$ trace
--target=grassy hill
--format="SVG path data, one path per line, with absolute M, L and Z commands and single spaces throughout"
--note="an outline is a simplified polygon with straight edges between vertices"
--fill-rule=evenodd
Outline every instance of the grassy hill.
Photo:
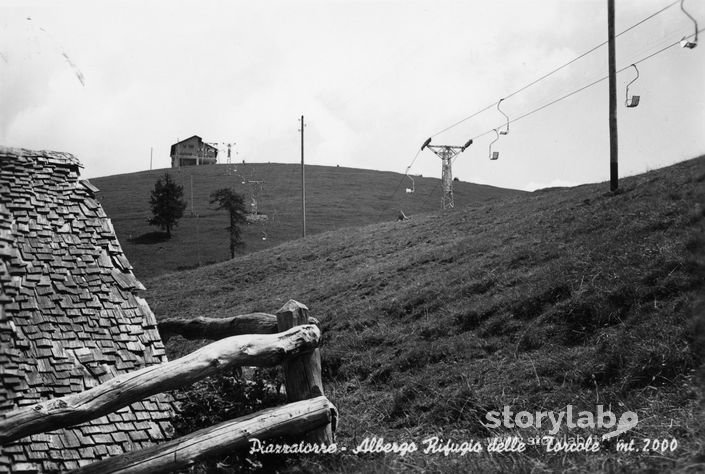
M 705 156 L 620 181 L 620 193 L 611 194 L 606 183 L 511 196 L 449 211 L 415 215 L 412 220 L 397 223 L 390 214 L 379 224 L 320 233 L 211 266 L 146 279 L 146 297 L 157 316 L 223 316 L 259 311 L 273 312 L 291 297 L 306 304 L 321 323 L 325 392 L 341 411 L 337 443 L 348 448 L 348 453 L 299 459 L 287 469 L 320 472 L 650 472 L 703 470 L 705 461 L 702 395 L 697 372 L 704 355 L 705 225 Z M 562 411 L 568 405 L 595 413 L 598 404 L 618 415 L 630 409 L 639 415 L 639 424 L 620 438 L 642 448 L 645 439 L 677 440 L 675 451 L 617 452 L 614 440 L 602 444 L 599 453 L 547 453 L 544 447 L 530 445 L 521 453 L 450 455 L 350 454 L 350 450 L 367 437 L 384 437 L 386 441 L 417 442 L 433 435 L 459 442 L 513 434 L 525 438 L 546 434 L 549 428 L 486 428 L 484 415 L 492 410 Z M 557 436 L 601 436 L 605 430 L 564 426 Z M 172 358 L 193 350 L 198 344 L 171 339 L 167 347 Z M 320 209 L 347 203 L 319 203 Z
M 267 223 L 252 223 L 243 230 L 244 254 L 265 249 L 302 236 L 300 166 L 291 164 L 249 164 L 223 165 L 156 170 L 98 178 L 90 181 L 101 190 L 102 205 L 112 220 L 119 239 L 139 278 L 144 278 L 168 272 L 226 260 L 229 256 L 228 246 L 227 215 L 224 211 L 215 211 L 209 200 L 210 193 L 219 188 L 228 187 L 245 196 L 247 204 L 255 196 L 259 213 L 267 215 Z M 401 208 L 408 216 L 436 210 L 440 207 L 441 188 L 439 179 L 415 177 L 415 193 L 407 194 L 404 189 L 411 186 L 411 180 L 397 173 L 334 167 L 306 166 L 307 235 L 341 228 L 394 220 Z M 148 226 L 150 192 L 158 178 L 168 171 L 184 189 L 184 196 L 189 204 L 186 215 L 179 223 L 171 240 L 162 239 L 158 228 Z M 454 182 L 455 200 L 459 206 L 488 202 L 525 193 L 517 191 L 463 182 Z

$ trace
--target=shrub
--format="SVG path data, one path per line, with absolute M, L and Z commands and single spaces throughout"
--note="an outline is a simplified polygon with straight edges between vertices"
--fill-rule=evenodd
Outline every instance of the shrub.
M 287 400 L 276 390 L 281 382 L 275 369 L 267 371 L 257 370 L 251 379 L 242 378 L 241 369 L 237 368 L 226 373 L 197 382 L 187 389 L 175 391 L 174 397 L 181 402 L 181 407 L 173 421 L 177 437 L 232 419 L 267 408 L 284 404 Z M 261 458 L 250 456 L 244 451 L 207 459 L 193 469 L 197 472 L 246 472 L 256 470 L 260 468 L 275 469 L 286 461 L 286 458 L 269 455 Z

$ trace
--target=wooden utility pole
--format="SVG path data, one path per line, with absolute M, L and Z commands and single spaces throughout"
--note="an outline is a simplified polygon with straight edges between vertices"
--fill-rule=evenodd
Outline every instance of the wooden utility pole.
M 194 209 L 193 188 L 193 174 L 191 174 L 190 177 L 190 192 L 191 216 L 195 216 Z
M 302 237 L 306 237 L 306 217 L 305 194 L 305 180 L 304 157 L 304 117 L 302 114 L 301 119 L 300 127 L 301 137 L 301 171 L 302 193 Z
M 150 147 L 150 170 L 152 170 L 153 160 L 153 147 Z
M 614 0 L 607 0 L 608 6 L 608 57 L 609 79 L 609 119 L 610 141 L 610 190 L 615 193 L 618 189 L 618 140 L 617 117 L 616 80 L 616 64 L 615 41 L 615 4 Z

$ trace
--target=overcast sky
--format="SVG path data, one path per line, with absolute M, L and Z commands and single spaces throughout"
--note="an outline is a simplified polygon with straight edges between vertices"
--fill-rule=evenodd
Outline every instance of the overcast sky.
M 492 146 L 501 153 L 498 161 L 489 161 L 489 144 L 504 118 L 494 107 L 442 133 L 438 132 L 505 97 L 607 39 L 606 0 L 404 1 L 49 1 L 0 1 L 0 145 L 71 152 L 83 162 L 87 178 L 149 169 L 152 147 L 154 168 L 169 167 L 169 145 L 196 134 L 211 142 L 236 142 L 234 161 L 299 163 L 300 157 L 299 117 L 306 116 L 306 163 L 404 172 L 416 157 L 409 173 L 440 177 L 441 161 L 427 150 L 415 157 L 422 142 L 431 135 L 435 144 L 462 145 L 468 138 L 479 137 L 454 163 L 453 172 L 460 180 L 523 189 L 609 180 L 608 97 L 607 80 L 509 125 L 511 131 Z M 620 173 L 623 177 L 705 154 L 705 43 L 692 50 L 677 46 L 638 64 L 640 77 L 629 90 L 642 97 L 638 108 L 624 108 L 625 86 L 636 74 L 632 67 L 618 75 Z M 606 46 L 501 103 L 510 118 L 525 114 L 607 75 Z M 617 39 L 617 68 L 623 68 L 694 32 L 694 25 L 676 4 Z M 619 33 L 669 4 L 673 0 L 616 0 L 616 26 Z M 705 27 L 705 1 L 685 0 L 685 7 Z

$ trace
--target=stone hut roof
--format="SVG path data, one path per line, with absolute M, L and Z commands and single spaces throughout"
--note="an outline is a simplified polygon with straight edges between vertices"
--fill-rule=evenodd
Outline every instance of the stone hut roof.
M 0 413 L 48 399 L 86 390 L 119 374 L 166 361 L 165 350 L 157 329 L 155 316 L 137 291 L 145 289 L 135 277 L 116 237 L 112 225 L 95 196 L 97 189 L 86 181 L 79 181 L 79 162 L 71 154 L 0 147 Z M 142 448 L 171 436 L 171 399 L 164 395 L 158 395 L 77 427 L 32 436 L 0 447 L 0 472 L 46 472 L 70 470 L 106 457 Z

